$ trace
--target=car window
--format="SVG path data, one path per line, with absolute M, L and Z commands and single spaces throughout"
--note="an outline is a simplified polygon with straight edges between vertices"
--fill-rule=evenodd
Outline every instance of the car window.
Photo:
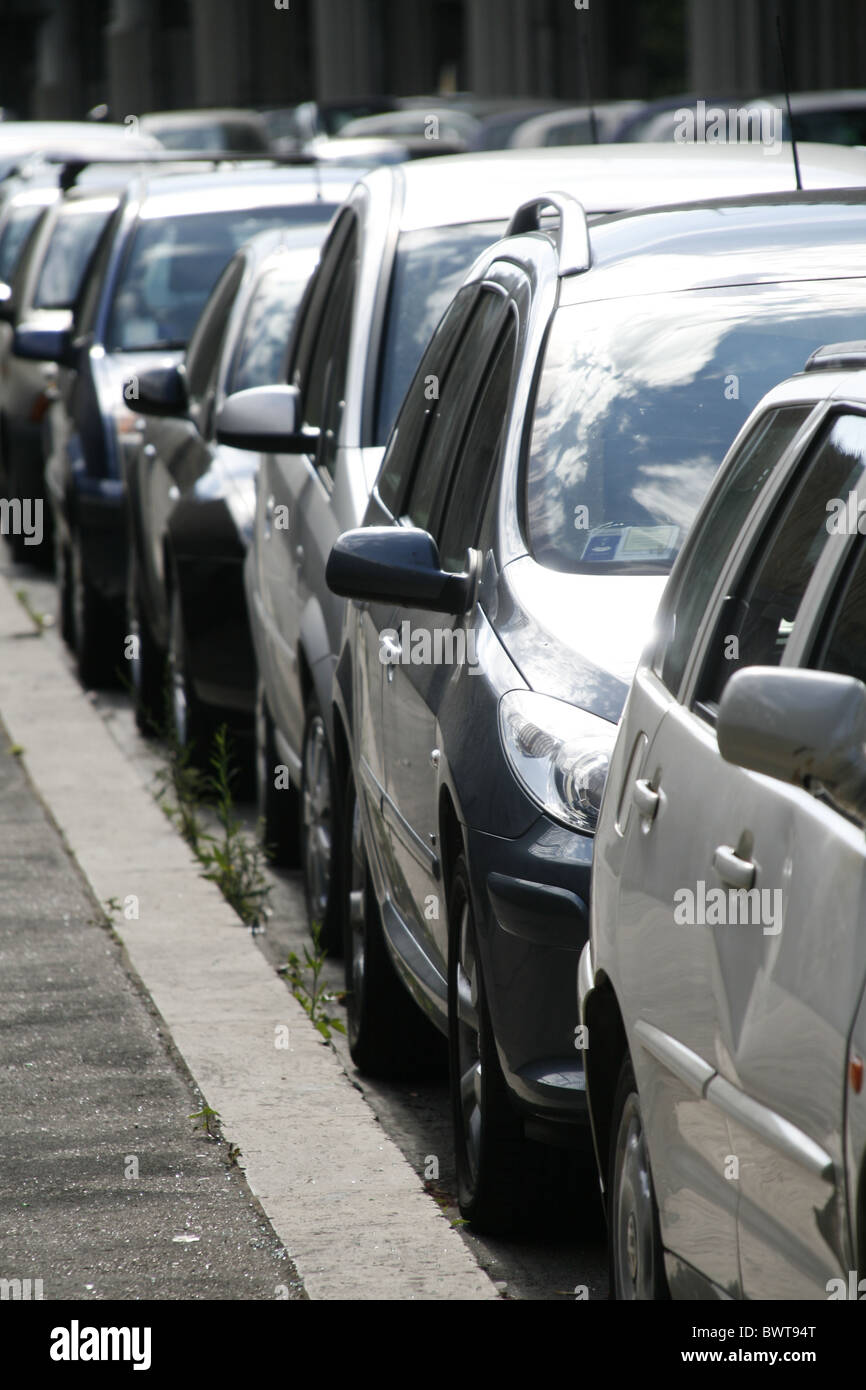
M 317 257 L 317 250 L 311 246 L 306 254 L 295 253 L 282 259 L 279 265 L 263 273 L 251 297 L 227 383 L 227 393 L 275 383 L 285 379 L 287 350 L 292 326 Z
M 77 300 L 88 265 L 97 247 L 100 236 L 113 209 L 110 205 L 93 210 L 73 205 L 61 210 L 53 230 L 37 281 L 33 301 L 35 308 L 72 308 Z
M 467 549 L 475 544 L 498 459 L 506 422 L 517 337 L 516 317 L 512 313 L 501 337 L 458 458 L 450 487 L 441 529 L 440 556 L 442 569 L 457 573 L 465 568 Z
M 768 528 L 755 545 L 752 557 L 725 600 L 708 649 L 696 694 L 698 703 L 711 710 L 717 706 L 726 683 L 732 673 L 748 665 L 779 665 L 792 632 L 800 604 L 814 569 L 830 533 L 831 519 L 827 504 L 833 499 L 846 498 L 862 474 L 866 457 L 866 422 L 860 417 L 846 415 L 830 423 L 814 447 L 795 487 L 780 503 Z
M 477 294 L 477 285 L 461 288 L 437 329 L 411 384 L 388 442 L 377 483 L 377 490 L 381 501 L 394 517 L 400 515 L 414 469 L 436 403 L 447 381 L 455 346 L 464 328 Z
M 504 222 L 488 222 L 429 228 L 401 234 L 397 246 L 390 286 L 378 368 L 376 411 L 371 444 L 384 446 L 416 369 L 438 323 L 475 259 L 503 233 Z
M 303 424 L 321 430 L 316 464 L 332 475 L 334 469 L 344 400 L 357 270 L 357 228 L 354 221 L 340 249 L 310 357 L 303 395 Z
M 210 434 L 219 367 L 231 312 L 244 272 L 244 264 L 241 257 L 231 262 L 222 276 L 204 311 L 191 341 L 186 363 L 188 392 L 199 430 L 206 439 Z
M 686 551 L 661 604 L 657 626 L 660 636 L 653 663 L 656 673 L 672 693 L 677 693 L 703 615 L 732 547 L 756 500 L 781 456 L 811 411 L 809 406 L 788 406 L 766 412 L 757 420 L 727 468 L 721 485 L 709 503 L 698 530 L 690 538 Z
M 866 683 L 866 544 L 859 531 L 854 550 L 823 625 L 810 665 L 821 670 L 854 677 Z M 853 520 L 859 528 L 862 517 L 858 511 L 849 520 L 850 504 L 846 498 L 838 500 L 846 504 L 840 520 L 847 526 Z M 863 448 L 866 452 L 866 420 L 860 419 Z
M 11 281 L 21 254 L 28 237 L 46 211 L 45 207 L 27 205 L 10 211 L 0 231 L 0 281 L 7 283 Z
M 537 562 L 553 570 L 575 573 L 668 573 L 728 447 L 749 414 L 771 387 L 801 369 L 817 344 L 866 337 L 866 280 L 829 278 L 624 296 L 620 299 L 560 306 L 554 319 L 541 372 L 525 475 L 525 521 L 529 550 Z
M 457 348 L 445 382 L 440 387 L 416 467 L 405 510 L 412 524 L 435 535 L 455 454 L 474 400 L 479 370 L 490 359 L 506 309 L 506 298 L 486 286 L 479 294 L 465 333 Z
M 265 229 L 303 221 L 303 209 L 268 206 L 171 217 L 143 217 L 138 224 L 113 297 L 106 340 L 109 351 L 185 348 L 214 285 L 235 251 L 246 241 Z M 311 204 L 307 221 L 321 221 L 321 211 Z

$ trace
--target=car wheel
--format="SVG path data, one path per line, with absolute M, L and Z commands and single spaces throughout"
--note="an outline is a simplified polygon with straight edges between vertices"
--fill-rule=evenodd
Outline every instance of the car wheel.
M 79 678 L 84 688 L 98 688 L 112 683 L 114 674 L 112 658 L 114 650 L 115 624 L 113 616 L 88 577 L 84 561 L 80 534 L 73 530 L 70 556 L 72 616 L 74 649 Z
M 255 768 L 256 798 L 261 827 L 262 840 L 271 863 L 284 867 L 297 867 L 300 858 L 299 845 L 300 798 L 296 789 L 289 780 L 287 770 L 279 766 L 273 722 L 269 709 L 262 679 L 258 677 L 255 720 Z
M 348 775 L 341 816 L 344 953 L 348 1040 L 353 1061 L 362 1073 L 385 1077 L 402 1077 L 441 1072 L 445 1058 L 445 1040 L 414 1002 L 400 980 L 388 952 L 363 841 L 360 811 L 352 773 Z
M 127 619 L 128 635 L 132 640 L 130 660 L 135 721 L 140 733 L 148 737 L 163 731 L 165 720 L 165 658 L 154 638 L 142 604 L 137 565 L 131 557 L 129 568 L 127 590 Z
M 342 937 L 338 808 L 332 759 L 324 719 L 314 692 L 308 700 L 303 741 L 301 802 L 301 854 L 308 919 L 311 924 L 319 922 L 321 944 L 331 954 L 342 952 Z
M 608 1218 L 611 1297 L 618 1300 L 656 1300 L 669 1298 L 660 1233 L 658 1212 L 651 1173 L 646 1133 L 631 1059 L 627 1055 L 621 1069 L 615 1098 L 609 1164 L 609 1197 Z
M 213 732 L 212 723 L 207 712 L 196 695 L 189 671 L 187 647 L 180 598 L 176 578 L 170 595 L 170 629 L 168 659 L 168 685 L 171 702 L 171 716 L 175 739 L 180 748 L 188 751 L 192 765 L 202 769 L 209 769 Z

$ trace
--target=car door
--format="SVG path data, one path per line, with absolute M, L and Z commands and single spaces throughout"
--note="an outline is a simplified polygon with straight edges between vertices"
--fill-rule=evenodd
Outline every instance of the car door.
M 342 212 L 327 242 L 302 315 L 289 377 L 301 392 L 301 413 L 304 429 L 319 432 L 315 452 L 266 456 L 262 462 L 259 486 L 260 536 L 270 668 L 267 678 L 269 702 L 279 730 L 288 740 L 297 776 L 299 772 L 300 745 L 304 721 L 303 695 L 298 664 L 302 612 L 310 584 L 305 575 L 306 551 L 312 546 L 320 550 L 320 574 L 337 533 L 330 507 L 345 392 L 357 281 L 358 227 L 354 210 Z
M 752 829 L 760 878 L 769 880 L 769 859 L 776 860 L 777 923 L 772 933 L 729 932 L 721 962 L 720 1077 L 709 1089 L 728 1112 L 739 1169 L 739 1246 L 744 1295 L 753 1298 L 827 1298 L 828 1280 L 846 1274 L 852 1260 L 846 1203 L 844 1127 L 848 1089 L 848 1038 L 866 975 L 866 842 L 863 819 L 844 813 L 819 786 L 809 790 L 722 764 L 737 804 L 731 820 L 732 836 Z M 853 539 L 829 527 L 827 512 L 831 499 L 866 498 L 866 417 L 844 411 L 831 415 L 809 454 L 806 477 L 788 515 L 769 539 L 759 541 L 761 557 L 754 574 L 744 578 L 741 659 L 766 664 L 766 630 L 787 620 L 774 595 L 797 568 L 789 541 L 794 535 L 800 552 L 815 520 L 820 524 L 820 555 L 806 549 L 805 572 L 813 577 L 785 647 L 784 665 L 800 664 L 806 642 L 812 649 L 808 665 L 865 679 L 863 635 L 866 612 L 866 552 L 855 530 Z M 827 611 L 828 574 L 840 570 L 834 598 Z
M 469 649 L 466 618 L 397 606 L 388 631 L 380 634 L 385 675 L 382 706 L 386 777 L 385 817 L 392 864 L 391 897 L 400 921 L 394 923 L 393 939 L 412 959 L 413 973 L 441 1003 L 445 992 L 447 949 L 447 913 L 430 910 L 429 901 L 442 893 L 438 821 L 439 759 L 438 710 L 449 684 L 461 678 Z M 515 316 L 504 290 L 493 281 L 483 285 L 443 382 L 406 505 L 409 523 L 448 543 L 448 561 L 460 573 L 467 563 L 463 537 L 474 536 L 483 508 L 480 495 L 492 477 L 510 386 L 516 336 Z M 459 478 L 459 491 L 448 516 L 448 498 Z M 477 493 L 466 491 L 471 476 Z
M 721 583 L 731 549 L 778 461 L 808 416 L 808 408 L 786 408 L 763 415 L 750 430 L 687 545 L 657 620 L 659 636 L 651 664 L 641 663 L 631 690 L 621 731 L 623 779 L 605 792 L 616 797 L 615 829 L 597 862 L 593 890 L 605 920 L 614 924 L 615 973 L 647 1125 L 664 1246 L 734 1296 L 740 1288 L 736 1224 L 738 1188 L 726 1175 L 732 1143 L 726 1115 L 708 1102 L 704 1090 L 717 1065 L 713 1000 L 718 965 L 714 928 L 700 911 L 674 913 L 701 896 L 698 877 L 718 888 L 708 844 L 715 828 L 722 844 L 725 832 L 709 824 L 718 800 L 714 730 L 676 700 L 707 608 Z M 694 792 L 704 803 L 698 815 Z

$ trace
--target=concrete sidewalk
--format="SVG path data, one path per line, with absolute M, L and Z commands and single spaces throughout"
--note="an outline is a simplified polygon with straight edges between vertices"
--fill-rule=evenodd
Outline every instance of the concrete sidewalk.
M 334 1051 L 326 1046 L 213 885 L 204 881 L 189 852 L 137 777 L 52 644 L 40 638 L 4 579 L 0 584 L 0 712 L 36 789 L 43 798 L 98 903 L 130 904 L 130 916 L 119 916 L 116 924 L 132 965 L 209 1105 L 221 1113 L 225 1137 L 241 1149 L 246 1177 L 312 1299 L 492 1299 L 497 1292 L 346 1075 Z

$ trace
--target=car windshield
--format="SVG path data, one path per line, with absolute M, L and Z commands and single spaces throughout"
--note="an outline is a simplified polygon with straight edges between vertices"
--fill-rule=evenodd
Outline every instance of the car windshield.
M 29 205 L 11 211 L 0 231 L 0 281 L 9 283 L 13 277 L 16 266 L 28 235 L 45 209 L 37 205 Z
M 140 220 L 113 298 L 106 341 L 108 351 L 185 348 L 213 286 L 235 251 L 253 236 L 272 227 L 321 222 L 330 210 L 312 203 L 308 206 L 272 206 Z
M 374 445 L 384 445 L 400 406 L 425 349 L 441 317 L 476 257 L 502 234 L 505 223 L 491 222 L 442 227 L 404 233 L 399 238 L 393 271 L 379 366 L 379 386 Z
M 533 558 L 550 569 L 575 573 L 667 573 L 719 465 L 750 411 L 770 387 L 798 371 L 818 345 L 866 337 L 866 279 L 852 279 L 756 285 L 644 296 L 561 307 L 553 323 L 540 380 L 525 473 L 526 526 Z
M 38 278 L 33 305 L 38 308 L 71 308 L 75 304 L 87 266 L 114 204 L 94 210 L 71 205 L 60 213 Z

